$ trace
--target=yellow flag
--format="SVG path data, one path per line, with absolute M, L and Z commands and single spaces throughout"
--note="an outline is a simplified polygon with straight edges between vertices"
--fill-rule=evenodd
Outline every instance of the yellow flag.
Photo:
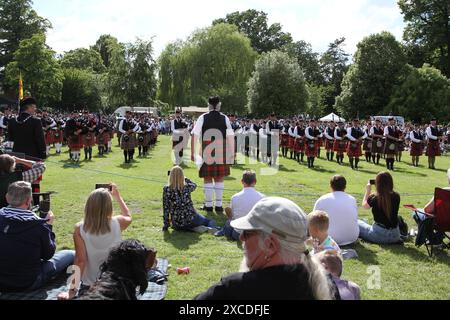
M 23 81 L 21 73 L 20 72 L 19 85 L 19 100 L 22 100 L 24 96 L 23 91 Z

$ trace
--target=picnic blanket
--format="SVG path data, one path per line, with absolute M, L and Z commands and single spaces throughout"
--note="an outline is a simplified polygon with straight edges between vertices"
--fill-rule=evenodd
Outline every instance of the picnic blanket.
M 67 283 L 68 275 L 63 274 L 49 282 L 47 286 L 41 289 L 34 291 L 22 293 L 0 293 L 0 300 L 57 300 L 57 296 L 61 293 L 67 291 Z M 157 267 L 149 272 L 149 285 L 146 292 L 142 296 L 138 296 L 138 300 L 163 300 L 167 293 L 167 281 L 161 284 L 158 284 L 154 282 L 155 275 L 167 274 L 168 267 L 169 263 L 167 259 L 159 258 Z

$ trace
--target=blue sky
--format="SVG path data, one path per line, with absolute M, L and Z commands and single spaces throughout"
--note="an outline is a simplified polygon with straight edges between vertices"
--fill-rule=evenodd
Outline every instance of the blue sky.
M 269 13 L 269 23 L 278 22 L 282 24 L 284 31 L 290 32 L 296 40 L 304 40 L 311 43 L 315 51 L 323 52 L 333 40 L 343 36 L 347 38 L 347 51 L 353 55 L 357 45 L 365 36 L 385 30 L 391 32 L 401 41 L 404 26 L 402 17 L 396 0 L 211 0 L 166 0 L 162 1 L 138 0 L 34 0 L 34 7 L 40 15 L 50 19 L 54 28 L 48 32 L 48 44 L 59 53 L 80 47 L 87 47 L 93 44 L 101 34 L 110 34 L 115 36 L 122 42 L 131 42 L 138 38 L 149 39 L 154 37 L 155 52 L 158 56 L 167 44 L 178 39 L 184 39 L 196 29 L 209 26 L 214 19 L 223 17 L 228 13 L 252 8 Z

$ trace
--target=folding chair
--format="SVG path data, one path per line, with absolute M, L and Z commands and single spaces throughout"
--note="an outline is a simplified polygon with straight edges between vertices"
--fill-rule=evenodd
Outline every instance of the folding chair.
M 420 247 L 420 246 L 425 245 L 429 256 L 432 257 L 435 245 L 444 248 L 450 248 L 450 242 L 445 244 L 445 239 L 450 240 L 450 236 L 446 233 L 450 233 L 450 191 L 438 188 L 435 188 L 435 196 L 434 200 L 435 208 L 434 214 L 428 214 L 419 210 L 415 209 L 415 213 L 414 218 L 418 225 L 419 229 L 416 240 L 416 246 Z M 425 219 L 421 218 L 419 214 L 425 215 Z

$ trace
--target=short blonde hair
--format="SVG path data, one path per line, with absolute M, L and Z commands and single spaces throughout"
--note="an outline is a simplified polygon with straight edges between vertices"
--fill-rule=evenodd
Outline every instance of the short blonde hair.
M 85 215 L 83 227 L 85 232 L 96 235 L 103 235 L 111 232 L 111 222 L 113 211 L 112 196 L 108 189 L 99 189 L 92 192 L 89 197 L 86 203 L 85 208 Z
M 318 210 L 314 211 L 308 215 L 308 221 L 309 225 L 317 228 L 321 231 L 328 231 L 329 227 L 329 217 L 327 213 L 323 211 L 316 211 Z
M 170 173 L 169 182 L 169 187 L 174 190 L 178 190 L 180 191 L 184 189 L 185 187 L 185 178 L 184 173 L 182 168 L 178 166 L 174 166 L 176 167 L 173 167 Z

